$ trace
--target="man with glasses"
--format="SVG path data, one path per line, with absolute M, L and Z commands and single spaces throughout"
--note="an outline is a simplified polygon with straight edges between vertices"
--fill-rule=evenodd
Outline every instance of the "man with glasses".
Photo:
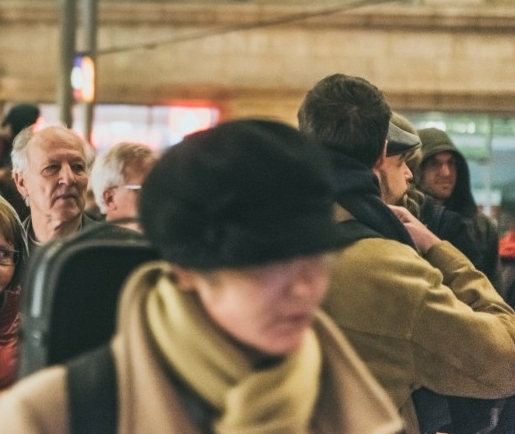
M 93 222 L 84 212 L 88 179 L 88 167 L 93 158 L 93 154 L 87 143 L 71 130 L 61 126 L 51 126 L 35 132 L 28 128 L 21 131 L 15 138 L 11 155 L 14 181 L 25 202 L 30 208 L 30 215 L 24 221 L 29 241 L 29 250 L 33 251 L 35 247 L 51 240 L 72 234 Z
M 105 221 L 119 221 L 119 225 L 135 230 L 139 229 L 137 221 L 126 221 L 119 219 L 138 219 L 137 202 L 142 182 L 154 164 L 157 158 L 151 149 L 143 144 L 126 142 L 122 142 L 117 144 L 109 150 L 96 156 L 91 173 L 90 186 L 101 213 L 105 216 Z

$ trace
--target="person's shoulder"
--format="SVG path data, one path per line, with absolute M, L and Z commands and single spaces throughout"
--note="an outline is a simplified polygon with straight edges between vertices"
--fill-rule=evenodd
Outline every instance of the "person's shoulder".
M 432 268 L 430 264 L 423 258 L 419 254 L 414 248 L 396 240 L 384 238 L 363 238 L 344 248 L 339 251 L 339 265 L 340 271 L 347 275 L 355 274 L 360 275 L 365 272 L 367 276 L 362 276 L 363 279 L 378 279 L 383 281 L 403 276 L 414 273 L 420 273 L 421 269 Z
M 421 257 L 414 248 L 397 240 L 381 237 L 367 237 L 359 239 L 354 243 L 342 249 L 344 251 L 348 248 L 352 247 L 362 252 L 366 252 L 368 258 L 382 259 L 389 261 L 398 257 L 397 255 L 412 257 Z M 385 255 L 388 251 L 390 253 Z
M 2 429 L 2 433 L 14 433 L 18 434 L 29 433 L 34 434 L 48 432 L 67 432 L 67 421 L 66 369 L 62 366 L 57 366 L 44 369 L 20 381 L 6 391 L 0 393 L 0 417 Z
M 474 225 L 484 238 L 485 237 L 487 243 L 489 244 L 491 243 L 496 244 L 498 243 L 499 235 L 497 225 L 494 220 L 489 217 L 482 212 L 478 212 L 474 218 Z
M 493 219 L 488 216 L 482 212 L 478 212 L 475 218 L 477 221 L 486 226 L 496 228 L 496 225 Z

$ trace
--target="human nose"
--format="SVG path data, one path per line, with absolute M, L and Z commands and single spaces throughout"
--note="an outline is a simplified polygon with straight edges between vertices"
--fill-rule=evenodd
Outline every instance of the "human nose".
M 75 174 L 70 165 L 68 164 L 63 164 L 59 173 L 59 184 L 62 184 L 69 185 L 75 182 Z
M 297 266 L 297 272 L 294 280 L 291 285 L 291 291 L 296 297 L 305 299 L 318 298 L 323 289 L 327 286 L 328 278 L 328 269 L 323 262 L 324 260 L 321 258 L 314 261 L 313 259 L 299 259 Z
M 451 167 L 448 163 L 444 163 L 440 165 L 440 172 L 441 176 L 449 176 L 451 173 Z
M 408 167 L 406 163 L 404 163 L 405 167 L 405 171 L 406 177 L 407 182 L 411 182 L 413 179 L 413 174 L 409 167 Z

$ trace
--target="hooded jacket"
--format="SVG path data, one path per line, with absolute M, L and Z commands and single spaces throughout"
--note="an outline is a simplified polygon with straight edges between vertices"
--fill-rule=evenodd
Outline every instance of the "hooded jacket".
M 419 433 L 418 422 L 414 419 L 412 395 L 415 390 L 426 388 L 439 394 L 493 399 L 515 394 L 515 312 L 505 303 L 482 273 L 478 271 L 464 255 L 446 241 L 436 244 L 422 257 L 415 249 L 407 231 L 380 199 L 377 179 L 369 168 L 336 151 L 328 151 L 336 173 L 335 185 L 341 220 L 357 219 L 383 236 L 362 239 L 344 248 L 338 256 L 324 308 L 340 327 L 397 406 L 406 421 L 408 432 Z
M 450 197 L 442 203 L 446 208 L 461 215 L 471 237 L 475 242 L 482 257 L 478 268 L 485 273 L 492 283 L 497 287 L 499 280 L 499 257 L 498 253 L 499 237 L 496 227 L 492 221 L 479 210 L 472 194 L 469 169 L 465 158 L 445 132 L 436 128 L 425 128 L 417 131 L 422 142 L 422 159 L 420 167 L 423 172 L 424 164 L 434 155 L 443 152 L 451 152 L 455 157 L 457 164 L 457 177 L 455 187 Z M 424 186 L 418 185 L 422 190 Z

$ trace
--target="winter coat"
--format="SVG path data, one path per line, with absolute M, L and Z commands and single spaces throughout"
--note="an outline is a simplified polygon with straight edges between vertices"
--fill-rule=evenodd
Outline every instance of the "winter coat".
M 477 268 L 485 273 L 492 283 L 497 287 L 499 280 L 499 266 L 498 245 L 499 239 L 496 224 L 479 210 L 472 194 L 469 169 L 466 159 L 450 139 L 445 132 L 434 128 L 427 128 L 418 131 L 422 144 L 422 150 L 423 156 L 420 165 L 422 169 L 427 159 L 440 152 L 450 152 L 454 154 L 456 160 L 457 174 L 456 185 L 450 197 L 442 203 L 446 208 L 461 215 L 469 233 L 476 244 L 482 257 L 482 262 Z
M 165 366 L 150 338 L 142 310 L 145 296 L 156 282 L 151 276 L 157 273 L 155 267 L 148 265 L 133 275 L 124 290 L 119 308 L 117 333 L 112 343 L 118 387 L 118 433 L 153 434 L 199 434 L 203 433 L 194 422 L 195 418 L 180 389 L 171 377 L 170 368 Z M 399 433 L 403 427 L 394 407 L 334 324 L 325 314 L 319 311 L 313 327 L 322 351 L 323 367 L 319 394 L 313 417 L 312 434 L 344 433 L 349 434 L 388 434 Z M 45 369 L 21 381 L 8 392 L 0 397 L 0 415 L 2 434 L 48 434 L 67 433 L 69 420 L 65 369 L 60 366 Z
M 359 354 L 399 408 L 409 405 L 412 392 L 423 386 L 443 395 L 457 395 L 491 399 L 515 394 L 515 315 L 480 272 L 456 249 L 449 243 L 444 241 L 434 246 L 423 259 L 411 248 L 396 241 L 379 238 L 370 238 L 359 241 L 343 250 L 338 257 L 339 266 L 335 271 L 324 307 L 344 332 Z
M 428 229 L 440 238 L 448 241 L 459 250 L 473 263 L 476 268 L 481 269 L 483 262 L 483 258 L 477 245 L 470 235 L 466 225 L 461 217 L 458 213 L 448 210 L 442 205 L 437 204 L 436 201 L 429 196 L 425 196 L 420 208 L 420 221 L 425 224 Z
M 18 338 L 18 334 L 20 319 L 19 307 L 21 287 L 17 287 L 14 291 L 9 289 L 5 291 L 2 305 L 0 307 L 0 391 L 8 387 L 13 384 L 16 378 L 18 357 L 17 352 Z
M 418 432 L 418 425 L 413 412 L 413 392 L 423 387 L 443 396 L 465 396 L 491 399 L 515 395 L 515 313 L 502 299 L 485 276 L 458 250 L 446 241 L 439 242 L 423 256 L 418 253 L 406 229 L 380 199 L 379 184 L 370 169 L 338 152 L 329 151 L 335 171 L 340 220 L 356 219 L 377 232 L 380 236 L 360 240 L 344 248 L 338 256 L 329 291 L 323 306 L 344 332 L 359 354 L 399 408 L 412 432 Z

